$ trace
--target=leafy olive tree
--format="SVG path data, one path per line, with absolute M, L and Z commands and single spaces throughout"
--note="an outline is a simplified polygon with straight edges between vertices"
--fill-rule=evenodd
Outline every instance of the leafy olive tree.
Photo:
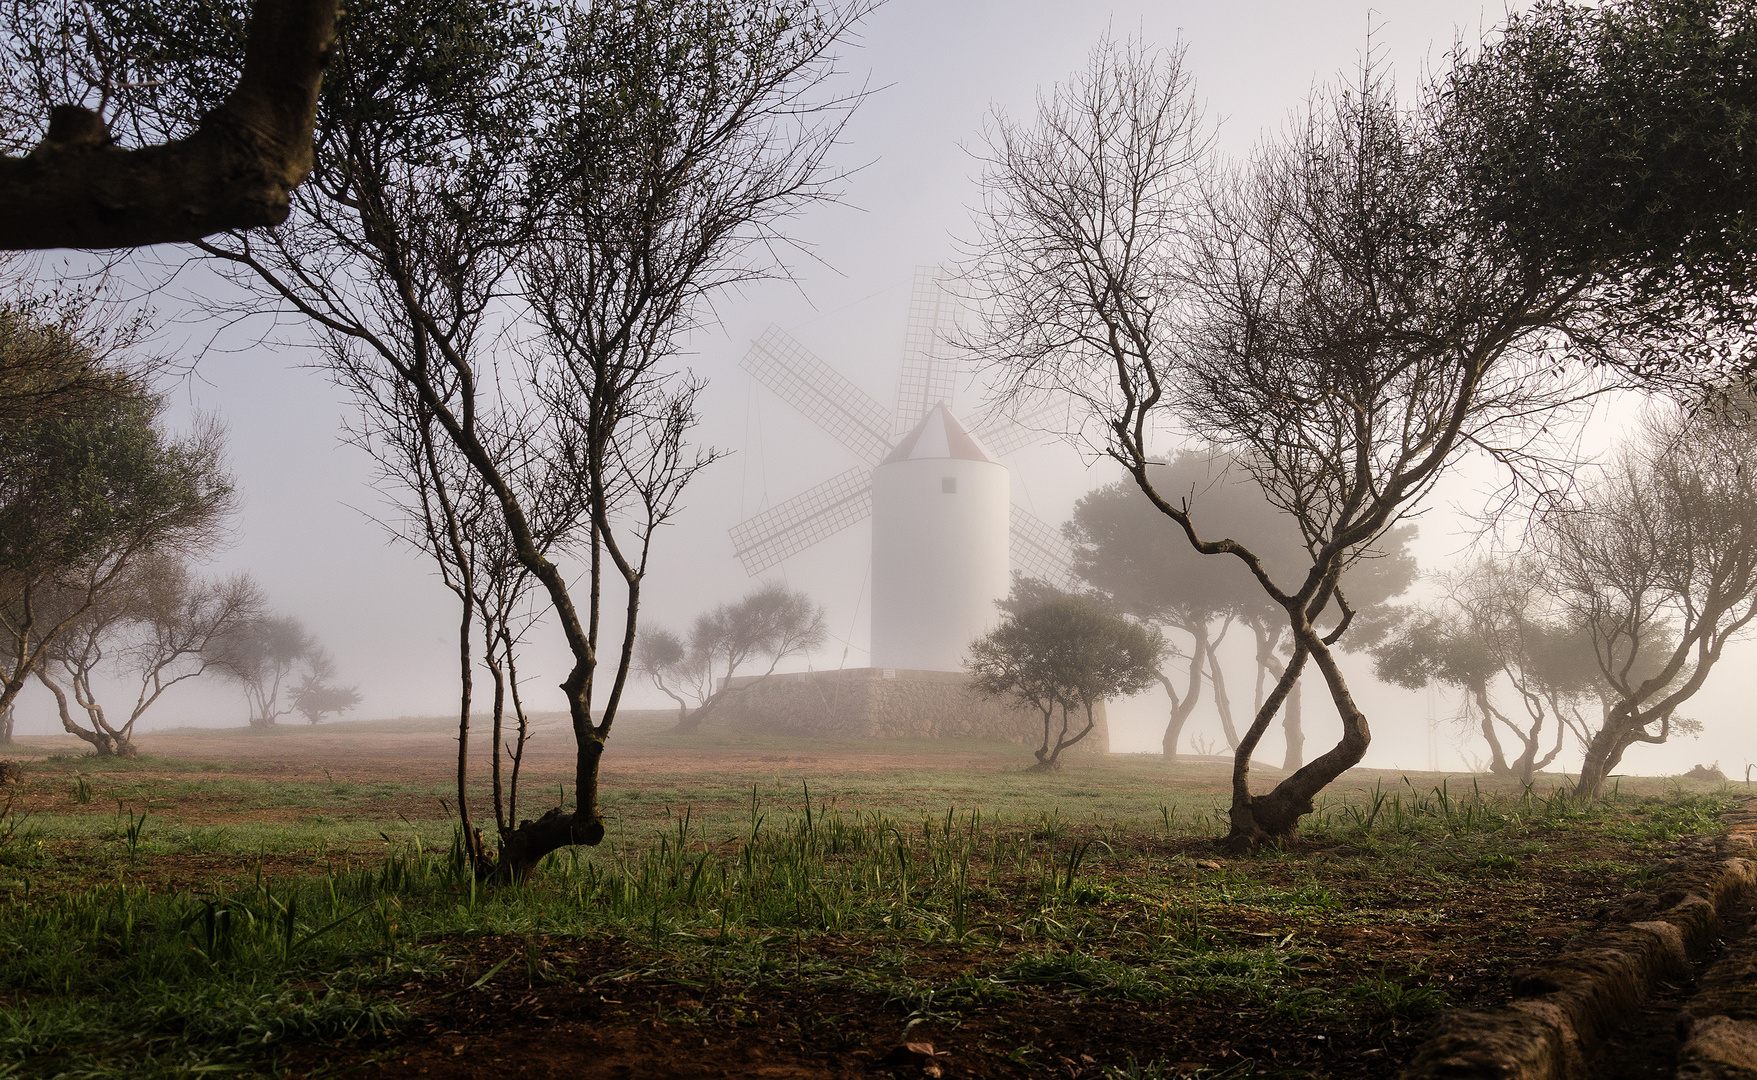
M 1083 740 L 1095 728 L 1095 707 L 1107 698 L 1134 695 L 1157 682 L 1166 644 L 1159 630 L 1113 612 L 1094 596 L 1071 594 L 1016 575 L 1010 596 L 999 602 L 1004 617 L 996 628 L 971 644 L 965 664 L 978 691 L 988 696 L 1011 699 L 1042 713 L 1043 738 L 1035 753 L 1037 770 L 1059 769 L 1061 752 Z M 1073 721 L 1076 711 L 1083 717 L 1083 725 Z
M 220 663 L 212 650 L 216 643 L 262 613 L 260 590 L 244 575 L 208 582 L 193 580 L 185 560 L 173 555 L 151 551 L 106 587 L 49 647 L 34 673 L 55 700 L 64 730 L 90 744 L 99 756 L 135 757 L 132 735 L 138 721 L 171 687 L 206 674 Z M 105 709 L 92 679 L 105 667 L 139 684 L 135 698 L 124 719 L 118 722 Z M 44 608 L 82 605 L 84 598 L 79 589 L 45 599 Z M 69 705 L 69 695 L 86 720 L 79 722 Z
M 141 352 L 138 347 L 146 326 L 143 318 L 107 319 L 95 296 L 88 293 L 34 295 L 10 281 L 10 294 L 0 300 L 0 441 L 24 433 L 26 422 L 53 417 L 74 417 L 109 398 L 138 392 L 167 361 Z
M 0 673 L 0 712 L 8 709 L 31 674 L 42 670 L 65 636 L 96 619 L 152 559 L 177 559 L 209 550 L 219 539 L 233 503 L 233 483 L 224 466 L 223 430 L 211 420 L 201 421 L 190 435 L 176 436 L 162 426 L 163 399 L 137 388 L 94 397 L 74 414 L 40 416 L 9 426 L 0 444 L 0 632 L 5 635 L 6 670 Z
M 1600 4 L 1542 0 L 1523 12 L 1511 12 L 1496 34 L 1443 75 L 1435 92 L 1447 114 L 1439 130 L 1465 198 L 1523 262 L 1550 272 L 1594 279 L 1610 344 L 1605 357 L 1655 384 L 1691 391 L 1753 370 L 1747 335 L 1757 283 L 1753 246 L 1753 177 L 1757 167 L 1757 9 L 1746 0 L 1609 0 Z M 1679 335 L 1695 335 L 1700 349 L 1675 349 Z
M 1376 673 L 1383 679 L 1415 690 L 1435 682 L 1457 688 L 1466 695 L 1466 719 L 1474 719 L 1490 751 L 1490 772 L 1529 784 L 1535 772 L 1555 762 L 1572 730 L 1585 745 L 1589 711 L 1597 710 L 1602 689 L 1588 633 L 1558 615 L 1538 560 L 1528 556 L 1502 560 L 1482 559 L 1446 576 L 1441 601 L 1412 610 L 1374 649 Z M 1517 703 L 1504 708 L 1496 687 L 1503 682 Z M 1510 757 L 1502 744 L 1502 734 L 1514 741 L 1516 753 Z
M 679 704 L 678 731 L 695 731 L 729 695 L 740 694 L 770 677 L 784 659 L 807 654 L 821 647 L 829 635 L 823 609 L 802 592 L 775 583 L 755 589 L 737 602 L 719 605 L 696 618 L 686 643 L 668 630 L 653 628 L 643 631 L 635 647 L 635 665 L 658 689 Z M 755 681 L 734 688 L 731 679 L 748 664 L 764 665 Z

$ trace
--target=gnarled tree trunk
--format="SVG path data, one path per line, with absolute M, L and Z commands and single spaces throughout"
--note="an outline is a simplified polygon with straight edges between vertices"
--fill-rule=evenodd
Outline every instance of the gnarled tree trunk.
M 1239 744 L 1234 756 L 1231 830 L 1221 845 L 1232 852 L 1245 853 L 1265 844 L 1279 844 L 1295 836 L 1299 818 L 1314 811 L 1313 799 L 1318 792 L 1362 759 L 1371 740 L 1365 716 L 1357 706 L 1327 644 L 1309 624 L 1296 629 L 1296 652 Z M 1343 739 L 1334 747 L 1281 782 L 1267 794 L 1253 795 L 1249 788 L 1249 757 L 1300 675 L 1309 655 L 1324 677 L 1343 725 Z

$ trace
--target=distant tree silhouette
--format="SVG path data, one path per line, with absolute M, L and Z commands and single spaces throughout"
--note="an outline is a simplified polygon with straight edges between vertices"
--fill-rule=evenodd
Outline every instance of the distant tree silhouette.
M 232 625 L 209 644 L 206 657 L 240 686 L 250 707 L 250 726 L 265 727 L 276 725 L 278 719 L 299 709 L 299 695 L 325 695 L 312 701 L 336 700 L 353 692 L 335 689 L 328 682 L 335 674 L 335 662 L 316 636 L 293 616 L 264 614 Z M 287 684 L 296 673 L 300 677 L 296 687 Z
M 1744 635 L 1757 615 L 1757 427 L 1747 400 L 1729 408 L 1706 408 L 1694 414 L 1675 406 L 1654 410 L 1637 434 L 1620 445 L 1609 466 L 1583 486 L 1577 498 L 1543 508 L 1534 531 L 1549 586 L 1560 611 L 1588 634 L 1608 705 L 1597 727 L 1588 732 L 1578 794 L 1595 797 L 1628 748 L 1639 743 L 1664 743 L 1673 733 L 1698 726 L 1677 712 L 1700 689 L 1729 642 Z
M 1538 559 L 1529 558 L 1481 559 L 1441 578 L 1445 593 L 1439 601 L 1414 608 L 1374 647 L 1375 669 L 1380 678 L 1415 690 L 1436 682 L 1464 692 L 1468 706 L 1465 718 L 1474 718 L 1490 752 L 1489 772 L 1529 784 L 1535 772 L 1551 764 L 1561 752 L 1571 729 L 1585 742 L 1587 719 L 1583 709 L 1596 708 L 1602 694 L 1589 633 L 1557 616 Z M 1495 684 L 1505 683 L 1516 703 L 1504 705 Z M 1508 757 L 1501 735 L 1516 741 L 1516 754 Z
M 719 605 L 695 619 L 687 644 L 670 632 L 656 627 L 643 632 L 636 644 L 635 665 L 664 693 L 679 704 L 679 731 L 695 731 L 729 695 L 740 694 L 767 679 L 786 658 L 804 655 L 822 646 L 828 634 L 824 611 L 805 594 L 776 584 L 760 587 L 734 603 Z M 748 665 L 760 665 L 767 664 L 755 681 L 733 688 L 729 681 Z
M 312 675 L 307 675 L 293 689 L 291 698 L 294 709 L 302 715 L 312 724 L 318 724 L 325 716 L 343 714 L 351 710 L 359 704 L 361 697 L 356 687 L 344 687 L 326 684 Z
M 261 596 L 253 582 L 241 574 L 221 581 L 194 581 L 182 559 L 170 553 L 153 552 L 111 583 L 51 646 L 34 673 L 54 698 L 64 730 L 90 744 L 98 755 L 134 757 L 132 735 L 137 722 L 171 687 L 206 674 L 219 664 L 210 647 L 245 622 L 260 616 Z M 139 684 L 134 701 L 123 720 L 115 720 L 100 701 L 94 678 L 105 667 Z M 77 590 L 62 596 L 49 596 L 45 606 L 76 605 L 82 600 Z M 84 717 L 83 723 L 75 716 L 68 697 Z

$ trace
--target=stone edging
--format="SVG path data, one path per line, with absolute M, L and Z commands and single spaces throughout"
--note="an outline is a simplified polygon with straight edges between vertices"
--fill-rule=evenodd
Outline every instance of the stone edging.
M 1607 1034 L 1633 1017 L 1658 980 L 1684 977 L 1715 943 L 1721 911 L 1757 887 L 1757 851 L 1752 824 L 1741 822 L 1725 835 L 1691 843 L 1656 888 L 1627 896 L 1604 912 L 1607 926 L 1581 938 L 1553 960 L 1515 975 L 1510 1005 L 1486 1010 L 1453 1010 L 1443 1013 L 1400 1077 L 1405 1080 L 1588 1080 L 1591 1061 Z M 1697 1022 L 1696 1034 L 1705 1039 L 1751 1038 L 1753 1024 L 1724 1032 L 1720 1017 Z M 1730 814 L 1728 819 L 1757 817 L 1748 809 Z

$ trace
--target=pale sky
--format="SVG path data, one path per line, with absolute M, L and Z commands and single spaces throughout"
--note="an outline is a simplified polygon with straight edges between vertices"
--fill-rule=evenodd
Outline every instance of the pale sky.
M 642 624 L 685 629 L 695 613 L 750 589 L 725 531 L 743 518 L 856 464 L 846 451 L 737 369 L 738 358 L 769 323 L 778 323 L 884 404 L 893 401 L 912 268 L 955 258 L 975 201 L 979 131 L 992 108 L 1028 118 L 1035 94 L 1076 70 L 1106 31 L 1169 46 L 1180 39 L 1224 151 L 1240 155 L 1295 111 L 1313 88 L 1355 68 L 1369 43 L 1409 89 L 1461 37 L 1471 41 L 1504 10 L 1474 2 L 1387 2 L 1090 3 L 1037 0 L 892 0 L 871 18 L 842 61 L 851 87 L 864 82 L 875 90 L 849 124 L 839 160 L 856 167 L 844 205 L 817 208 L 789 229 L 817 258 L 798 262 L 796 284 L 774 283 L 718 298 L 719 327 L 699 335 L 686 362 L 709 381 L 698 439 L 733 453 L 700 476 L 686 495 L 687 510 L 658 544 Z M 230 425 L 232 459 L 244 496 L 234 545 L 216 558 L 209 572 L 250 571 L 280 607 L 306 621 L 336 653 L 343 681 L 359 684 L 365 700 L 355 717 L 443 713 L 455 700 L 453 601 L 417 555 L 389 546 L 368 515 L 385 511 L 382 498 L 368 486 L 372 463 L 338 438 L 348 407 L 323 372 L 301 367 L 316 358 L 291 348 L 207 354 L 194 381 L 175 393 L 177 415 L 216 410 Z M 835 638 L 812 667 L 866 666 L 865 525 L 850 528 L 770 573 L 825 603 Z M 1428 723 L 1456 710 L 1451 700 L 1372 685 L 1365 664 L 1350 667 L 1376 736 L 1366 764 L 1415 769 L 1465 767 L 1457 727 Z M 1729 656 L 1689 713 L 1709 725 L 1702 739 L 1630 751 L 1625 772 L 1673 772 L 1716 759 L 1732 775 L 1757 756 L 1734 702 L 1755 649 Z M 1116 475 L 1065 446 L 1049 444 L 1010 457 L 1015 500 L 1059 526 L 1080 494 Z M 147 725 L 242 723 L 242 699 L 218 685 L 163 702 Z M 1425 570 L 1444 566 L 1467 540 L 1443 503 L 1471 500 L 1473 487 L 1456 483 L 1424 521 L 1419 552 Z M 1165 699 L 1157 692 L 1113 709 L 1113 746 L 1120 750 L 1157 750 Z M 563 653 L 556 641 L 542 640 L 525 661 L 533 707 L 555 709 Z M 1333 741 L 1337 726 L 1319 682 L 1307 680 L 1308 754 Z M 33 695 L 20 708 L 20 734 L 56 730 L 47 701 Z M 1248 712 L 1251 669 L 1242 652 L 1230 675 L 1235 700 Z M 1186 730 L 1219 738 L 1211 708 L 1204 707 Z M 166 316 L 179 315 L 174 297 L 158 302 Z M 1264 757 L 1279 761 L 1279 740 L 1271 740 Z

